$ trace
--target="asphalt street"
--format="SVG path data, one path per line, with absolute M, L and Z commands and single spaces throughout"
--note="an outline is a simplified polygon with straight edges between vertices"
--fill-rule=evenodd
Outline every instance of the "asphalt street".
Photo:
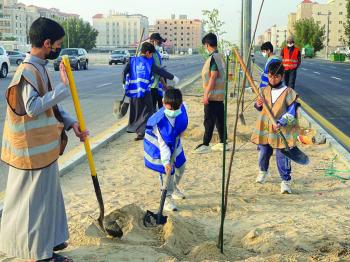
M 317 59 L 304 59 L 298 69 L 295 89 L 302 99 L 303 100 L 321 115 L 349 137 L 350 135 L 350 63 L 333 63 L 325 60 Z M 266 59 L 259 54 L 255 53 L 256 64 L 263 69 Z
M 113 65 L 109 66 L 106 60 L 106 65 L 90 65 L 88 71 L 74 71 L 74 76 L 78 91 L 83 113 L 87 127 L 90 132 L 90 136 L 92 137 L 114 124 L 116 120 L 112 113 L 112 109 L 114 101 L 121 98 L 123 93 L 122 84 L 122 77 L 123 65 Z M 200 72 L 204 61 L 200 56 L 184 56 L 184 57 L 168 60 L 164 62 L 167 70 L 179 77 L 180 81 L 185 81 L 191 78 Z M 6 108 L 5 92 L 12 78 L 13 74 L 9 74 L 6 79 L 0 79 L 0 138 L 2 137 L 3 125 L 5 116 Z M 5 163 L 0 163 L 0 193 L 5 188 L 7 169 Z M 75 117 L 74 107 L 71 99 L 68 98 L 61 103 L 65 110 Z M 67 150 L 78 145 L 79 143 L 73 132 L 69 132 L 69 142 Z M 53 79 L 54 83 L 58 83 L 60 75 L 49 66 L 49 71 Z

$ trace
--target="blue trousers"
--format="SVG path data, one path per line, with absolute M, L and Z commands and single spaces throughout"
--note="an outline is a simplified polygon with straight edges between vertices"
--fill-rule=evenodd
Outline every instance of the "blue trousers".
M 282 154 L 280 149 L 276 149 L 276 160 L 279 173 L 282 180 L 286 181 L 290 181 L 291 179 L 291 162 L 289 158 Z M 260 171 L 268 171 L 270 159 L 273 153 L 273 148 L 269 145 L 260 145 L 259 144 L 258 149 L 260 151 L 259 156 L 259 165 Z

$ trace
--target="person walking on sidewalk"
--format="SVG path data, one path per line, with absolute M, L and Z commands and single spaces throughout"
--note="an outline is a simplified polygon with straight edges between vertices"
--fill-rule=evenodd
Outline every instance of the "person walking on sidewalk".
M 151 85 L 154 74 L 158 74 L 160 76 L 170 80 L 173 80 L 175 84 L 178 83 L 179 79 L 165 70 L 155 65 L 153 58 L 153 53 L 155 52 L 155 48 L 150 42 L 144 42 L 141 47 L 141 55 L 137 57 L 131 57 L 129 62 L 125 67 L 123 73 L 123 83 L 125 87 L 125 94 L 130 100 L 130 104 L 129 123 L 126 132 L 138 134 L 134 141 L 143 140 L 147 121 L 154 112 L 153 108 L 151 92 Z
M 186 108 L 183 104 L 181 90 L 169 87 L 169 89 L 165 91 L 163 102 L 164 106 L 148 120 L 144 142 L 144 159 L 146 167 L 159 173 L 161 183 L 161 187 L 164 181 L 163 176 L 167 173 L 171 173 L 170 184 L 167 191 L 167 195 L 165 200 L 164 209 L 168 211 L 177 211 L 177 207 L 173 199 L 185 199 L 185 195 L 180 190 L 178 186 L 185 170 L 185 164 L 186 160 L 180 137 L 187 128 L 188 124 L 188 118 Z M 174 163 L 171 163 L 171 157 L 175 151 Z M 178 142 L 176 146 L 176 141 Z
M 285 84 L 293 89 L 295 88 L 295 84 L 297 75 L 297 71 L 301 63 L 301 53 L 299 48 L 295 47 L 294 37 L 290 36 L 287 39 L 287 46 L 283 48 L 281 52 L 281 56 L 283 63 L 284 68 L 285 70 L 285 74 L 284 78 Z
M 0 232 L 0 250 L 9 256 L 38 261 L 73 261 L 53 252 L 66 248 L 69 235 L 65 208 L 59 180 L 59 172 L 57 160 L 64 149 L 62 138 L 63 130 L 73 129 L 80 141 L 84 141 L 89 132 L 80 132 L 78 123 L 66 113 L 58 103 L 70 96 L 67 76 L 63 64 L 60 65 L 60 83 L 53 88 L 46 66 L 48 62 L 46 59 L 52 60 L 58 57 L 65 32 L 59 24 L 52 20 L 45 18 L 37 18 L 30 27 L 29 36 L 32 47 L 30 52 L 15 73 L 6 93 L 7 109 L 2 142 L 1 158 L 9 167 Z
M 261 52 L 263 56 L 263 57 L 267 58 L 267 62 L 266 62 L 264 70 L 261 76 L 261 79 L 260 88 L 266 87 L 269 83 L 268 78 L 268 69 L 270 64 L 277 61 L 281 61 L 281 59 L 277 56 L 274 55 L 273 51 L 273 46 L 270 41 L 263 43 L 261 47 Z
M 163 105 L 162 99 L 163 97 L 164 88 L 166 88 L 165 84 L 165 80 L 161 78 L 158 74 L 154 74 L 154 79 L 151 87 L 151 91 L 153 107 L 154 112 L 158 111 L 157 110 L 157 105 L 159 110 Z M 153 59 L 156 66 L 161 67 L 162 67 L 163 64 L 160 52 L 162 47 L 161 48 L 162 43 L 166 41 L 166 40 L 161 37 L 159 33 L 155 33 L 151 34 L 150 39 L 151 44 L 153 44 L 155 48 L 155 52 L 153 54 Z
M 286 147 L 277 131 L 281 129 L 287 140 L 289 147 L 295 146 L 297 141 L 298 131 L 296 118 L 297 96 L 296 92 L 291 88 L 286 86 L 282 80 L 284 75 L 284 69 L 281 62 L 274 62 L 269 65 L 268 74 L 269 85 L 262 89 L 262 94 L 263 98 L 259 97 L 255 104 L 255 108 L 260 112 L 251 139 L 254 144 L 258 145 L 259 152 L 259 173 L 255 182 L 263 184 L 269 175 L 269 166 L 271 157 L 275 148 L 276 152 L 276 158 L 278 170 L 281 178 L 281 193 L 292 193 L 291 188 L 291 161 L 280 151 Z M 277 121 L 277 125 L 272 125 L 269 120 L 268 115 L 263 105 L 264 99 L 272 113 Z
M 205 131 L 202 144 L 198 145 L 195 149 L 195 153 L 201 154 L 210 152 L 212 149 L 218 151 L 223 151 L 224 135 L 224 96 L 225 74 L 225 65 L 224 56 L 218 52 L 217 45 L 217 36 L 213 33 L 209 33 L 202 39 L 202 43 L 209 54 L 209 56 L 204 65 L 202 71 L 202 75 L 204 94 L 203 100 L 204 106 L 204 125 Z M 215 125 L 219 134 L 220 142 L 211 148 L 209 147 L 213 134 Z

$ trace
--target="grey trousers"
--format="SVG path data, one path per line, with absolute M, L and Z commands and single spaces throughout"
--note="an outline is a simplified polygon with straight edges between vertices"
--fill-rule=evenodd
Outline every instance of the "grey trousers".
M 185 169 L 186 163 L 179 168 L 175 168 L 175 172 L 174 174 L 170 176 L 170 180 L 169 185 L 167 191 L 167 196 L 169 196 L 173 194 L 175 188 L 179 185 L 180 181 L 182 178 L 185 171 Z M 160 180 L 160 186 L 162 190 L 162 188 L 166 180 L 165 179 L 165 175 L 163 174 L 159 174 Z

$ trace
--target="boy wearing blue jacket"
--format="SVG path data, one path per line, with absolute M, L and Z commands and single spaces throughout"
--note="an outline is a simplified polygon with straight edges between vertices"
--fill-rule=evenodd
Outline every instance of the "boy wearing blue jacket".
M 147 123 L 144 141 L 144 156 L 145 166 L 159 173 L 160 177 L 161 187 L 163 184 L 163 178 L 164 174 L 171 172 L 171 178 L 167 193 L 167 196 L 165 200 L 164 209 L 168 211 L 177 211 L 177 207 L 173 199 L 184 199 L 185 197 L 178 187 L 180 181 L 184 173 L 186 160 L 180 137 L 187 128 L 188 124 L 188 118 L 185 106 L 183 104 L 181 91 L 178 89 L 170 88 L 165 91 L 163 99 L 163 107 L 157 112 L 150 117 Z M 171 163 L 171 157 L 175 150 L 174 163 Z

